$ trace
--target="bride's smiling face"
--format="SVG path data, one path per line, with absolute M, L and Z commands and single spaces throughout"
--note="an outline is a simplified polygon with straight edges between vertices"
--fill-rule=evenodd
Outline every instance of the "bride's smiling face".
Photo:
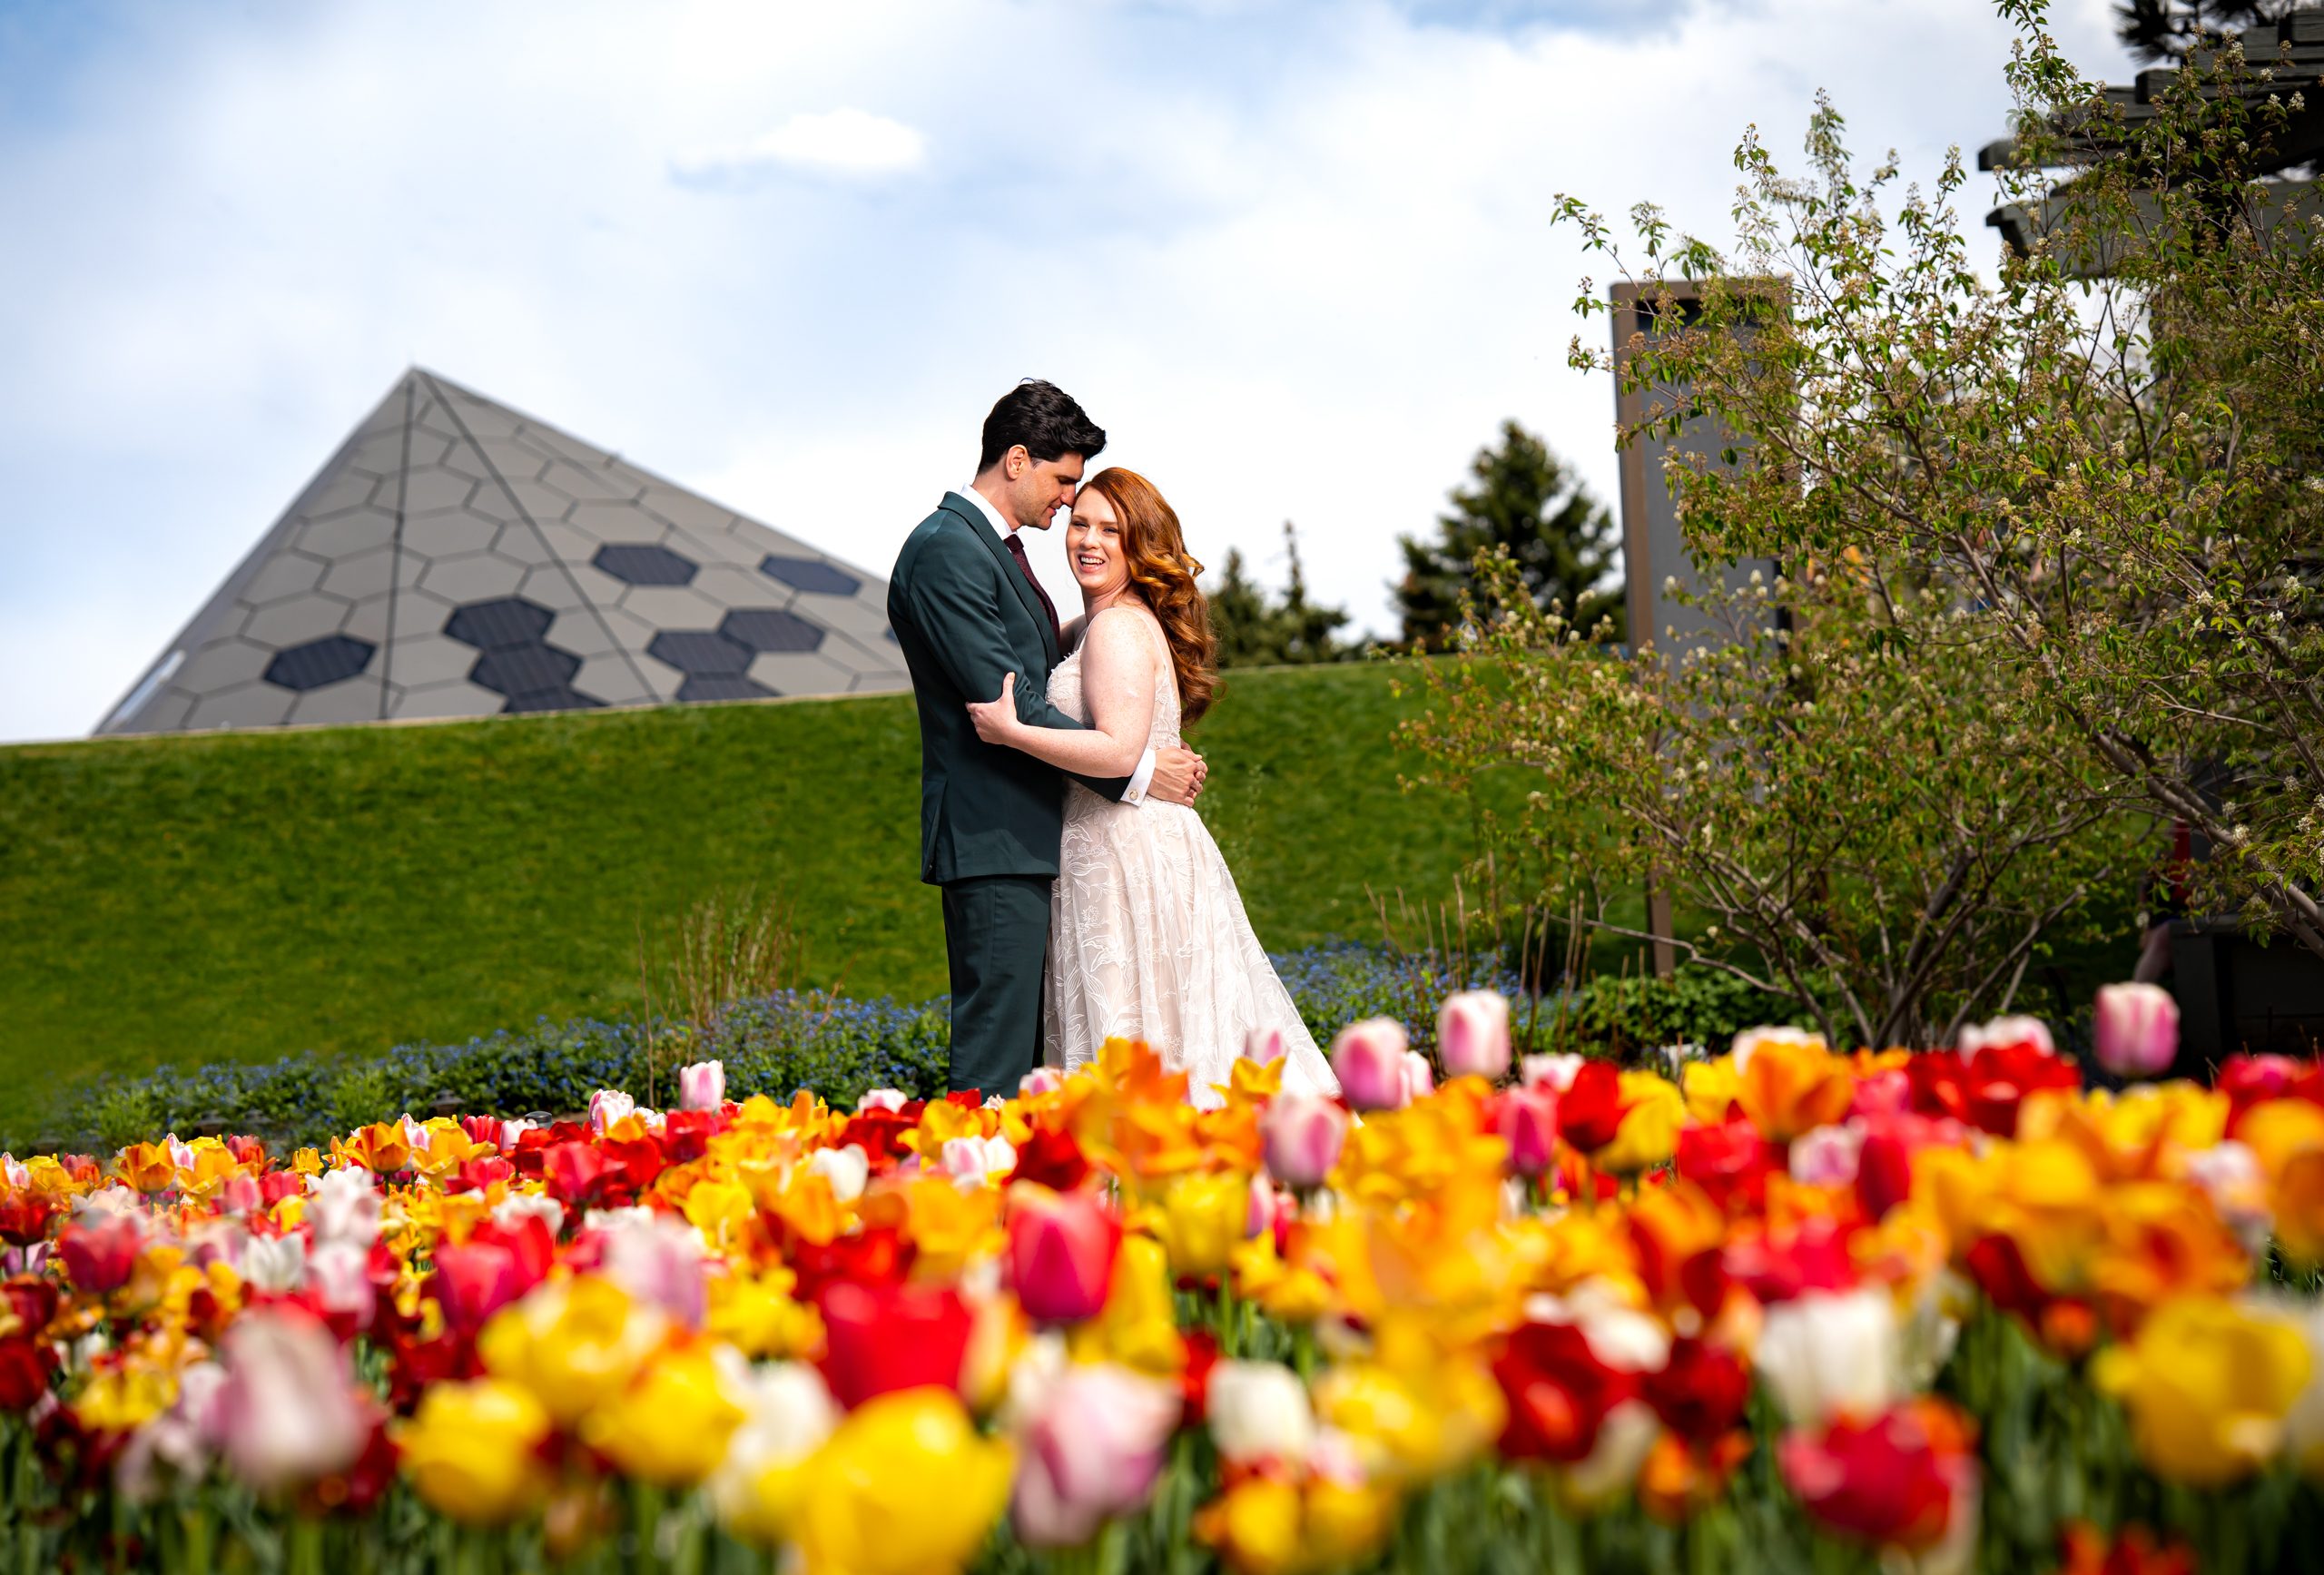
M 1075 503 L 1065 536 L 1068 565 L 1087 600 L 1091 602 L 1122 589 L 1128 582 L 1129 576 L 1120 520 L 1109 498 L 1093 487 L 1083 487 Z

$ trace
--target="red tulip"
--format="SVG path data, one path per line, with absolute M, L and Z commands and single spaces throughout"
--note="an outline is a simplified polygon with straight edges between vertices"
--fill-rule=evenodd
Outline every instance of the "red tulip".
M 269 1172 L 258 1178 L 258 1192 L 261 1206 L 270 1207 L 286 1197 L 303 1195 L 305 1178 L 295 1171 Z
M 1590 1059 L 1576 1071 L 1572 1083 L 1559 1096 L 1558 1111 L 1561 1134 L 1570 1145 L 1586 1155 L 1612 1143 L 1626 1110 L 1620 1100 L 1619 1073 L 1610 1062 Z
M 1122 1233 L 1118 1220 L 1093 1195 L 1083 1193 L 1059 1195 L 1029 1185 L 1012 1189 L 1008 1233 L 1008 1267 L 1019 1302 L 1029 1317 L 1039 1323 L 1072 1323 L 1096 1316 L 1107 1300 Z
M 1494 1102 L 1493 1127 L 1509 1146 L 1509 1169 L 1517 1176 L 1539 1176 L 1558 1161 L 1558 1094 L 1546 1087 L 1513 1088 Z
M 1855 1187 L 1859 1204 L 1869 1219 L 1876 1223 L 1909 1197 L 1912 1185 L 1911 1147 L 1901 1135 L 1893 1131 L 1876 1131 L 1867 1135 L 1859 1152 Z
M 918 1101 L 898 1109 L 877 1107 L 862 1109 L 849 1119 L 840 1134 L 832 1140 L 832 1147 L 843 1147 L 852 1144 L 862 1147 L 876 1170 L 884 1172 L 909 1154 L 901 1140 L 917 1127 L 921 1108 Z
M 820 1301 L 826 1331 L 826 1350 L 821 1364 L 834 1397 L 850 1410 L 882 1393 L 929 1385 L 957 1391 L 974 1314 L 953 1289 L 891 1285 L 871 1285 L 841 1279 L 825 1285 Z
M 1009 1179 L 1011 1183 L 1020 1181 L 1035 1183 L 1059 1192 L 1068 1192 L 1078 1186 L 1091 1169 L 1076 1139 L 1065 1130 L 1037 1127 L 1018 1151 L 1017 1164 Z
M 239 1164 L 261 1172 L 267 1165 L 267 1149 L 262 1140 L 253 1136 L 230 1136 L 223 1138 L 224 1145 Z
M 1515 1331 L 1492 1368 L 1508 1400 L 1508 1417 L 1500 1443 L 1501 1453 L 1511 1459 L 1534 1458 L 1566 1463 L 1581 1460 L 1594 1449 L 1601 1424 L 1612 1408 L 1637 1394 L 1637 1376 L 1609 1368 L 1593 1354 L 1581 1327 L 1574 1324 L 1530 1323 Z
M 20 1322 L 24 1334 L 37 1336 L 55 1317 L 61 1300 L 61 1294 L 54 1282 L 42 1275 L 27 1275 L 11 1277 L 0 1288 L 0 1294 L 5 1295 L 8 1309 Z
M 0 1200 L 0 1238 L 16 1246 L 26 1246 L 45 1239 L 48 1226 L 57 1213 L 56 1203 L 44 1196 L 28 1191 L 17 1191 Z
M 1763 1303 L 1788 1300 L 1811 1291 L 1844 1291 L 1855 1286 L 1858 1277 L 1845 1230 L 1829 1217 L 1811 1216 L 1789 1231 L 1739 1233 L 1732 1237 L 1720 1256 L 1727 1275 L 1740 1283 Z
M 445 1185 L 446 1191 L 454 1194 L 486 1191 L 494 1182 L 512 1180 L 517 1173 L 511 1161 L 494 1156 L 464 1161 Z
M 136 1220 L 116 1214 L 92 1225 L 69 1226 L 61 1235 L 56 1248 L 74 1285 L 87 1294 L 105 1295 L 125 1285 L 133 1273 L 143 1238 Z
M 465 1246 L 440 1245 L 435 1255 L 434 1289 L 443 1313 L 446 1329 L 458 1335 L 473 1336 L 491 1315 L 517 1298 L 519 1271 L 514 1253 L 502 1245 L 472 1242 Z
M 1681 1338 L 1674 1342 L 1666 1366 L 1640 1375 L 1640 1395 L 1668 1427 L 1692 1444 L 1715 1442 L 1741 1424 L 1752 1389 L 1752 1377 L 1746 1364 L 1731 1350 L 1708 1345 L 1697 1338 Z
M 793 1294 L 803 1302 L 818 1302 L 823 1288 L 835 1282 L 851 1281 L 868 1285 L 900 1283 L 910 1267 L 915 1251 L 893 1226 L 872 1226 L 822 1245 L 793 1236 L 784 1241 L 784 1257 L 798 1277 Z
M 1811 1516 L 1836 1532 L 1877 1545 L 1918 1550 L 1941 1541 L 1975 1484 L 1976 1466 L 1969 1447 L 1974 1424 L 1943 1401 L 1923 1398 L 1864 1422 L 1837 1419 L 1819 1433 L 1796 1430 L 1779 1441 L 1776 1453 L 1785 1479 Z
M 608 1183 L 615 1178 L 616 1166 L 595 1146 L 581 1140 L 553 1144 L 541 1151 L 541 1174 L 550 1194 L 572 1211 L 584 1208 L 599 1200 Z
M 57 1363 L 54 1347 L 33 1339 L 29 1334 L 21 1333 L 0 1339 L 0 1410 L 20 1413 L 27 1411 L 49 1392 L 49 1375 Z
M 1678 1136 L 1673 1164 L 1678 1175 L 1696 1184 L 1721 1208 L 1732 1212 L 1739 1206 L 1758 1206 L 1763 1198 L 1769 1165 L 1767 1142 L 1752 1122 L 1739 1116 L 1718 1125 L 1684 1126 Z
M 489 1146 L 497 1149 L 505 1147 L 504 1123 L 499 1117 L 486 1116 L 461 1117 L 458 1126 L 471 1143 Z

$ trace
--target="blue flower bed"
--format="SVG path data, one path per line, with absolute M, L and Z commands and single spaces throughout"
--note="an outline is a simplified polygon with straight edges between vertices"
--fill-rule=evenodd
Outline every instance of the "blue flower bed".
M 268 1064 L 214 1063 L 69 1090 L 40 1129 L 14 1137 L 15 1143 L 102 1153 L 172 1131 L 189 1137 L 205 1126 L 262 1136 L 276 1145 L 322 1145 L 359 1125 L 435 1108 L 512 1115 L 578 1111 L 596 1088 L 625 1088 L 646 1103 L 670 1102 L 675 1067 L 713 1057 L 724 1062 L 730 1097 L 789 1098 L 803 1087 L 835 1106 L 848 1108 L 870 1088 L 891 1087 L 927 1098 L 945 1089 L 950 1014 L 944 999 L 916 1004 L 786 992 L 766 999 L 734 1002 L 699 1040 L 689 1028 L 657 1025 L 651 1047 L 641 1026 L 580 1019 L 497 1033 L 458 1045 L 409 1044 L 375 1058 L 350 1061 L 303 1054 Z M 1715 973 L 1691 970 L 1672 981 L 1604 978 L 1532 1005 L 1521 999 L 1518 978 L 1496 957 L 1458 965 L 1343 942 L 1276 956 L 1272 960 L 1319 1044 L 1355 1019 L 1386 1016 L 1406 1023 L 1416 1048 L 1431 1048 L 1436 1003 L 1455 989 L 1499 989 L 1517 1002 L 1512 1024 L 1523 1049 L 1557 1048 L 1625 1056 L 1653 1045 L 1697 1041 L 1718 1050 L 1738 1028 L 1787 1019 L 1786 1006 Z

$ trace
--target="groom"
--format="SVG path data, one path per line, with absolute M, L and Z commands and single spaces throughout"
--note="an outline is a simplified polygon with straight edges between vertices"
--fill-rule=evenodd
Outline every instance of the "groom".
M 1041 1057 L 1041 1000 L 1053 883 L 1059 873 L 1065 775 L 1029 755 L 979 740 L 966 705 L 999 697 L 1005 674 L 1014 674 L 1017 712 L 1029 726 L 1078 729 L 1085 725 L 1046 703 L 1048 675 L 1062 656 L 1056 606 L 1033 576 L 1019 531 L 1049 528 L 1057 511 L 1070 507 L 1085 468 L 1108 440 L 1076 401 L 1049 382 L 1028 379 L 1001 398 L 984 422 L 980 466 L 970 487 L 951 493 L 906 539 L 890 583 L 887 615 L 913 680 L 922 740 L 922 881 L 940 886 L 951 987 L 950 1088 L 1011 1097 Z M 1148 797 L 1191 805 L 1206 768 L 1188 750 L 1148 750 L 1130 778 L 1078 780 L 1108 799 L 1137 804 Z

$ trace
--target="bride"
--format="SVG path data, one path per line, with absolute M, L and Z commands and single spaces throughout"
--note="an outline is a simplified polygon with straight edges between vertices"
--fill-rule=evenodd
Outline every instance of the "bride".
M 1188 1073 L 1193 1101 L 1207 1107 L 1254 1036 L 1281 1035 L 1285 1088 L 1335 1094 L 1338 1084 L 1254 934 L 1222 854 L 1194 809 L 1156 801 L 1114 803 L 1068 780 L 1059 876 L 1054 887 L 1044 1019 L 1047 1064 L 1068 1070 L 1091 1061 L 1107 1038 L 1144 1039 L 1173 1071 Z M 1061 770 L 1095 777 L 1128 775 L 1147 748 L 1179 743 L 1179 721 L 1200 716 L 1216 687 L 1206 605 L 1195 580 L 1202 566 L 1186 554 L 1177 517 L 1149 481 L 1126 468 L 1108 468 L 1080 487 L 1065 536 L 1069 566 L 1084 596 L 1085 615 L 1065 627 L 1067 655 L 1049 675 L 1049 702 L 1089 725 L 1090 731 L 1044 730 L 1019 720 L 1010 674 L 998 701 L 967 707 L 983 741 L 1019 750 Z

